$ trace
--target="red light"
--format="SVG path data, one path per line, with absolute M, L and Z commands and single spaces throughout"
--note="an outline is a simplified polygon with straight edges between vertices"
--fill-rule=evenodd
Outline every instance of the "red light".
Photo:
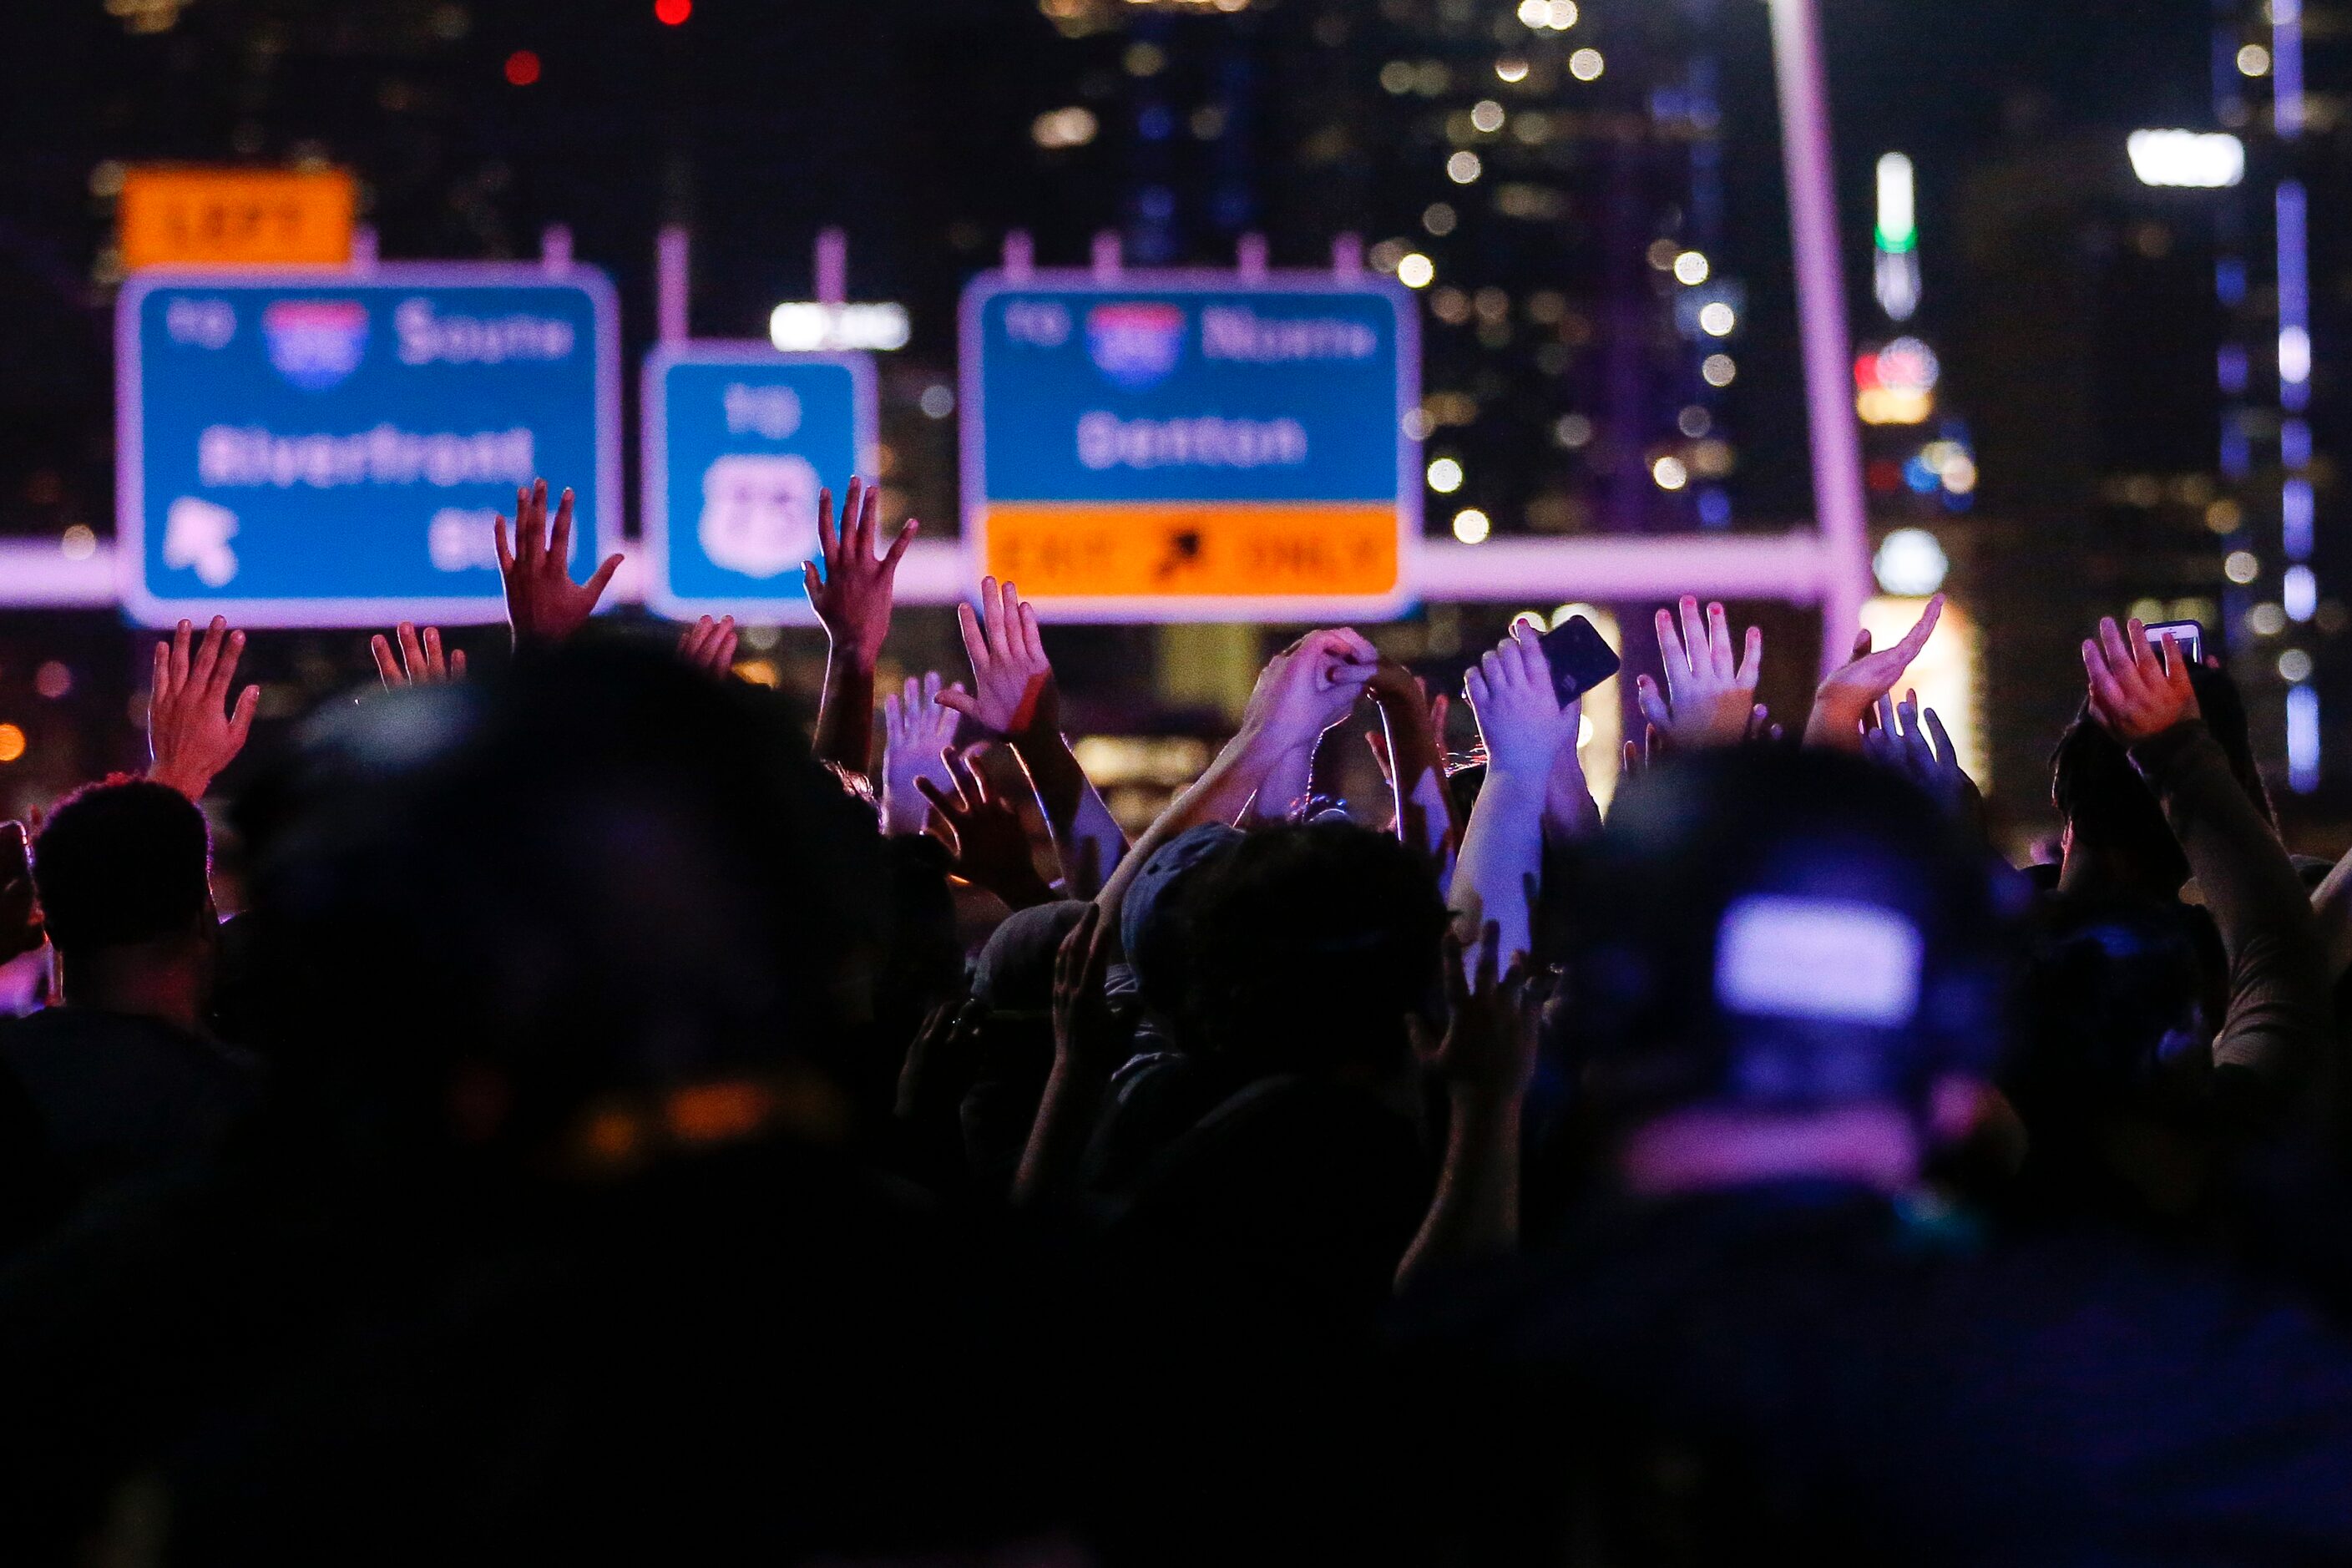
M 674 26 L 681 25 L 691 16 L 693 9 L 693 0 L 656 0 L 655 14 L 657 20 L 664 25 Z
M 529 86 L 539 80 L 541 73 L 541 62 L 534 51 L 518 50 L 509 57 L 504 65 L 505 79 L 512 85 L 519 87 Z

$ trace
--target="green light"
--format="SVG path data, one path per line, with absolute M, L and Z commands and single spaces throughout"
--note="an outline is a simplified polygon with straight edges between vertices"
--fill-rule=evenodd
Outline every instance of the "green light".
M 1914 170 L 1910 160 L 1899 152 L 1884 154 L 1876 164 L 1877 216 L 1876 239 L 1880 249 L 1898 255 L 1914 249 L 1916 240 Z

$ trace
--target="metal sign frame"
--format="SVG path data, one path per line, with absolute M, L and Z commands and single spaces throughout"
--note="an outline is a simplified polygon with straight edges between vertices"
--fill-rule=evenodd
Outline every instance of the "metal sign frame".
M 125 284 L 117 300 L 115 325 L 117 416 L 116 587 L 123 611 L 138 625 L 159 628 L 215 614 L 249 627 L 355 627 L 410 620 L 447 625 L 488 624 L 504 617 L 503 595 L 158 598 L 145 587 L 144 444 L 141 321 L 144 300 L 160 289 L 218 289 L 574 287 L 588 296 L 594 325 L 595 478 L 594 510 L 583 521 L 597 560 L 625 546 L 620 413 L 619 320 L 616 297 L 609 278 L 596 268 L 567 262 L 388 263 L 356 268 L 247 267 L 163 268 L 140 270 Z M 547 476 L 553 489 L 563 488 L 564 476 Z

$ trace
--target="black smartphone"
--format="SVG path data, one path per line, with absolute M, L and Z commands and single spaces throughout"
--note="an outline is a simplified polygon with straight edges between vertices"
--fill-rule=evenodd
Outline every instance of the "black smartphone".
M 1546 658 L 1559 700 L 1564 705 L 1576 700 L 1619 672 L 1622 661 L 1586 616 L 1576 616 L 1542 635 L 1538 641 Z
M 2202 663 L 2202 630 L 2200 623 L 2193 619 L 2149 624 L 2143 628 L 2148 646 L 2161 652 L 2165 637 L 2170 634 L 2176 647 L 2192 667 Z

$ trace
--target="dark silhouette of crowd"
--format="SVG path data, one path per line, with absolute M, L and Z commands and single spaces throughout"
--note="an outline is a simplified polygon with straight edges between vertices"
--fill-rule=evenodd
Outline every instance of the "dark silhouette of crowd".
M 1461 683 L 1481 745 L 1447 753 L 1447 702 L 1351 629 L 1310 631 L 1265 666 L 1231 742 L 1131 843 L 1077 761 L 1034 609 L 993 578 L 960 614 L 970 670 L 876 695 L 908 524 L 886 534 L 876 489 L 853 479 L 806 579 L 832 648 L 817 700 L 734 679 L 735 625 L 707 619 L 665 640 L 591 619 L 614 563 L 572 580 L 572 500 L 534 486 L 498 530 L 513 656 L 473 669 L 429 626 L 374 639 L 383 690 L 324 707 L 213 800 L 257 713 L 237 631 L 184 624 L 154 650 L 148 774 L 94 782 L 0 836 L 0 961 L 44 953 L 49 1005 L 0 1025 L 0 1562 L 23 1564 L 681 1563 L 1076 1568 L 1088 1564 L 2306 1563 L 2352 1561 L 2352 1080 L 2335 1000 L 2352 961 L 2352 870 L 2289 855 L 2228 677 L 2112 618 L 2083 642 L 2085 700 L 2051 756 L 2058 861 L 2012 868 L 1939 718 L 1901 689 L 1941 605 L 1888 648 L 1862 636 L 1787 733 L 1756 701 L 1763 641 L 1692 598 L 1657 613 L 1664 669 L 1635 692 L 1646 728 L 1604 817 L 1580 766 L 1580 705 L 1522 622 Z M 1343 811 L 1315 789 L 1318 747 L 1368 702 L 1390 799 Z M 224 914 L 203 802 L 235 835 L 239 893 Z

